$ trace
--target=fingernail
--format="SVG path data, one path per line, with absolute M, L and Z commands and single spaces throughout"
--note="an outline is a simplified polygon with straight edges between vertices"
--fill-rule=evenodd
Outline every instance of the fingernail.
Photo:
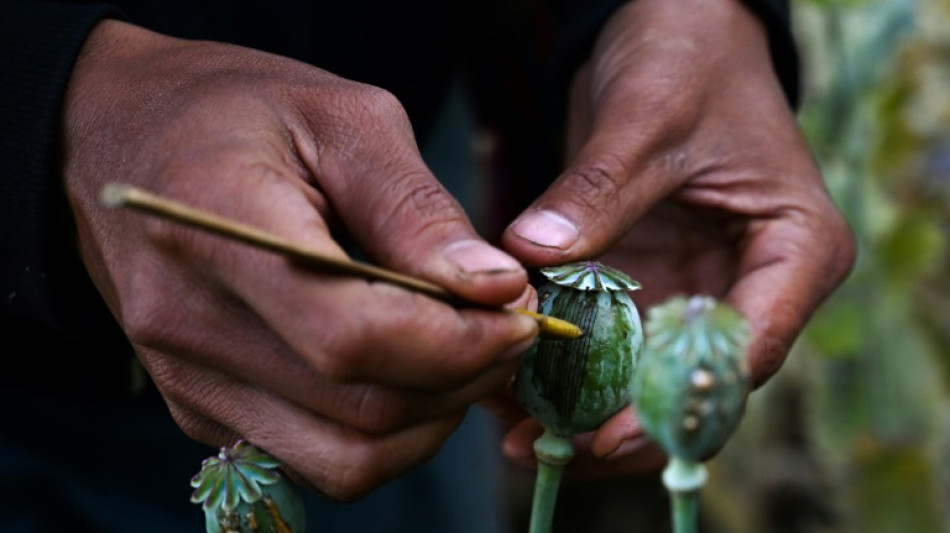
M 617 448 L 603 456 L 603 459 L 608 461 L 622 458 L 631 454 L 644 446 L 648 443 L 648 439 L 642 436 L 629 439 L 623 440 Z
M 520 237 L 537 245 L 562 250 L 567 250 L 579 239 L 580 233 L 577 227 L 570 221 L 556 212 L 548 210 L 538 210 L 525 214 L 512 224 L 511 231 Z
M 451 244 L 445 249 L 444 257 L 462 271 L 471 274 L 488 274 L 517 271 L 522 268 L 518 261 L 501 251 L 483 242 L 476 240 L 463 240 Z

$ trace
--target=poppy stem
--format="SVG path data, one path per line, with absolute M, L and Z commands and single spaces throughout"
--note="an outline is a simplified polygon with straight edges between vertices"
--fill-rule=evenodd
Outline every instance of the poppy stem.
M 673 521 L 673 533 L 696 533 L 698 529 L 698 519 L 700 492 L 708 477 L 705 466 L 700 463 L 682 459 L 674 456 L 670 460 L 663 474 L 663 482 L 671 496 L 671 509 Z
M 564 469 L 574 455 L 574 447 L 570 438 L 556 435 L 547 430 L 534 443 L 534 448 L 537 461 L 537 474 L 530 521 L 529 533 L 550 533 L 552 529 L 554 512 L 556 506 L 557 496 Z

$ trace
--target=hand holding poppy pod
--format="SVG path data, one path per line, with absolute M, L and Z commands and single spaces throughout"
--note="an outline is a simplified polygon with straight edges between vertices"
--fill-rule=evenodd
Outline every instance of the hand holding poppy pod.
M 532 533 L 550 532 L 558 488 L 564 467 L 573 457 L 572 435 L 595 429 L 610 417 L 630 404 L 633 392 L 631 386 L 643 343 L 643 334 L 638 310 L 626 292 L 639 289 L 639 284 L 620 271 L 593 261 L 585 261 L 540 270 L 550 281 L 538 290 L 540 313 L 578 324 L 586 335 L 576 340 L 539 339 L 523 356 L 515 380 L 514 389 L 519 402 L 544 428 L 544 434 L 533 443 L 538 469 L 530 527 Z
M 739 424 L 750 387 L 746 355 L 748 324 L 736 311 L 708 296 L 675 297 L 651 309 L 646 327 L 646 352 L 639 313 L 626 291 L 637 290 L 640 285 L 620 271 L 589 260 L 541 270 L 550 281 L 539 289 L 539 312 L 577 323 L 587 332 L 579 340 L 539 340 L 523 357 L 514 384 L 517 400 L 545 429 L 534 445 L 538 469 L 530 527 L 530 533 L 550 532 L 561 474 L 575 454 L 571 436 L 595 429 L 631 403 L 636 403 L 645 432 L 671 456 L 663 480 L 673 496 L 673 515 L 677 533 L 694 532 L 698 493 L 707 476 L 701 463 L 720 449 Z

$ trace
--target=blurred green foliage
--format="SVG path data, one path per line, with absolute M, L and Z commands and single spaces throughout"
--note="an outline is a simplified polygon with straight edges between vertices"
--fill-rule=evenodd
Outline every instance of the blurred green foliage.
M 853 274 L 816 314 L 782 371 L 750 399 L 749 410 L 739 432 L 710 466 L 714 476 L 706 495 L 710 531 L 727 533 L 778 532 L 950 533 L 950 257 L 950 0 L 794 0 L 795 28 L 805 67 L 805 100 L 799 116 L 832 194 L 852 226 L 860 251 Z

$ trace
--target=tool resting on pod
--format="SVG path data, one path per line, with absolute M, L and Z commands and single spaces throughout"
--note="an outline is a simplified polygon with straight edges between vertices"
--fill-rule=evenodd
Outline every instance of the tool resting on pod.
M 321 252 L 299 246 L 280 237 L 236 221 L 171 200 L 131 186 L 120 184 L 110 184 L 103 188 L 101 195 L 102 203 L 110 207 L 125 207 L 180 223 L 283 255 L 309 268 L 328 274 L 358 277 L 373 281 L 382 281 L 422 294 L 457 307 L 484 307 L 486 306 L 465 300 L 441 287 L 423 280 L 378 267 L 367 263 L 327 256 Z M 493 309 L 503 312 L 515 312 L 531 317 L 539 324 L 539 335 L 543 338 L 574 339 L 583 336 L 583 330 L 569 322 L 523 309 L 510 309 L 498 307 Z

